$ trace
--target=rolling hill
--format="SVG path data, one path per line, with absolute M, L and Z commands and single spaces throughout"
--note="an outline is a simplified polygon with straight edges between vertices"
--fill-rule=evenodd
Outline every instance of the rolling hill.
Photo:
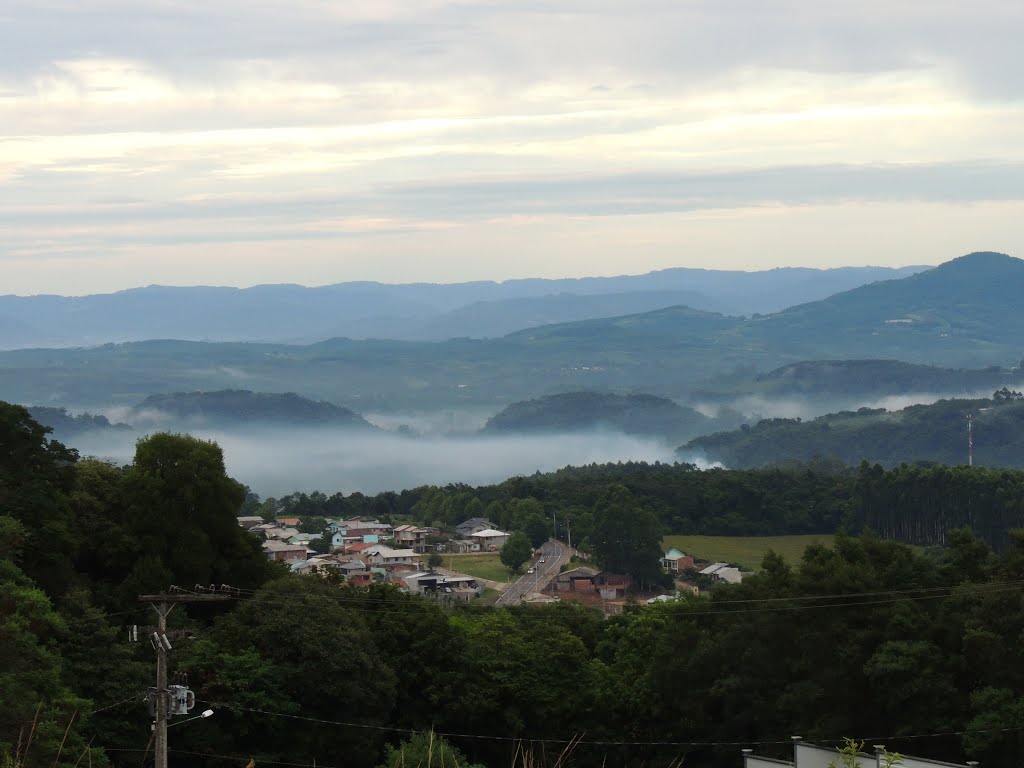
M 84 407 L 110 403 L 133 404 L 150 394 L 239 388 L 270 392 L 293 391 L 306 397 L 343 403 L 357 410 L 501 405 L 566 390 L 638 391 L 679 400 L 720 380 L 736 380 L 738 371 L 769 370 L 805 360 L 886 358 L 927 365 L 980 368 L 1015 363 L 1022 358 L 1024 318 L 1014 297 L 1024 295 L 1024 261 L 996 254 L 973 254 L 911 277 L 868 285 L 773 315 L 741 318 L 676 306 L 651 312 L 538 327 L 487 340 L 463 338 L 439 342 L 377 341 L 338 338 L 307 345 L 149 341 L 73 349 L 27 349 L 0 353 L 0 399 Z
M 560 433 L 600 429 L 610 429 L 628 434 L 657 437 L 672 441 L 707 432 L 712 420 L 695 410 L 656 396 L 641 394 L 624 395 L 583 391 L 552 395 L 511 404 L 489 420 L 482 431 L 486 433 Z
M 181 392 L 151 395 L 129 411 L 127 417 L 135 426 L 156 422 L 199 426 L 250 426 L 255 424 L 287 426 L 307 426 L 340 428 L 375 429 L 363 417 L 347 408 L 340 407 L 328 402 L 311 400 L 292 393 L 268 393 L 230 389 L 210 392 Z
M 973 417 L 974 464 L 992 467 L 1024 468 L 1024 402 L 1019 393 L 1002 390 L 995 399 L 945 400 L 929 405 L 915 405 L 897 411 L 863 408 L 853 412 L 840 412 L 805 421 L 798 419 L 769 419 L 737 430 L 698 437 L 681 446 L 676 453 L 683 459 L 699 456 L 732 468 L 750 468 L 823 458 L 854 465 L 864 461 L 890 467 L 905 463 L 938 463 L 955 465 L 968 463 L 968 413 Z

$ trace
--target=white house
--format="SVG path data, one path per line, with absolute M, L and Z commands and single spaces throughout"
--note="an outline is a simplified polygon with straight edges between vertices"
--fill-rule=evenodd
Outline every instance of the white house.
M 495 550 L 499 549 L 506 543 L 511 534 L 495 529 L 485 529 L 470 535 L 470 538 L 479 541 L 482 549 L 489 550 Z

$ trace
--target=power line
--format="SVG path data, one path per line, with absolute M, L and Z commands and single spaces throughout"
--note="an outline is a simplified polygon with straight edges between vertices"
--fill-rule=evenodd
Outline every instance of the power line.
M 729 741 L 624 741 L 590 740 L 579 738 L 524 736 L 508 736 L 434 731 L 435 735 L 452 739 L 467 739 L 502 742 L 520 742 L 566 744 L 576 744 L 584 746 L 632 747 L 739 747 L 774 746 L 793 743 L 791 738 L 767 740 Z M 425 730 L 342 721 L 338 721 L 246 707 L 223 702 L 201 701 L 207 705 L 243 712 L 327 725 L 414 735 Z M 900 735 L 896 734 L 858 738 L 866 742 L 895 741 L 972 735 L 980 734 L 1024 731 L 1024 725 Z M 831 744 L 844 744 L 845 738 L 816 739 L 816 743 Z
M 710 600 L 699 610 L 689 610 L 675 614 L 682 617 L 747 613 L 787 612 L 890 604 L 899 602 L 943 599 L 961 596 L 972 597 L 1003 593 L 1021 588 L 1024 580 L 981 584 L 857 593 L 818 595 L 804 595 L 788 597 Z M 349 610 L 367 613 L 386 613 L 410 615 L 421 613 L 426 603 L 417 603 L 411 598 L 404 600 L 336 595 L 304 594 L 296 598 L 304 600 L 320 600 L 349 606 Z M 240 602 L 284 606 L 294 605 L 296 600 L 275 600 L 260 591 L 229 588 Z M 518 612 L 517 616 L 548 619 L 550 614 Z M 792 602 L 803 603 L 813 600 L 830 601 L 817 605 L 778 605 Z M 198 595 L 203 593 L 172 586 L 172 590 Z M 477 609 L 498 610 L 499 606 L 476 606 Z M 744 608 L 736 607 L 723 610 L 718 606 L 755 606 Z M 692 606 L 697 604 L 683 600 L 676 604 Z M 865 598 L 851 601 L 850 598 Z
M 93 715 L 113 708 L 131 701 L 142 701 L 145 691 L 140 691 L 133 694 L 127 698 L 109 705 L 94 710 L 88 714 Z

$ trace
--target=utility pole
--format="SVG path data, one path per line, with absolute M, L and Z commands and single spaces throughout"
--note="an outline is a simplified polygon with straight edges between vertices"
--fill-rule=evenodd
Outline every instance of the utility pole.
M 571 536 L 570 518 L 566 517 L 567 540 L 570 553 L 572 549 Z
M 167 653 L 171 646 L 166 638 L 166 617 L 177 603 L 217 602 L 232 599 L 228 594 L 191 594 L 183 593 L 169 594 L 163 593 L 155 595 L 138 595 L 138 601 L 150 603 L 158 615 L 158 631 L 153 644 L 157 654 L 155 715 L 154 732 L 155 768 L 168 768 L 168 750 L 167 731 L 169 715 L 168 708 Z
M 968 432 L 968 465 L 973 467 L 973 414 L 969 412 L 967 416 Z

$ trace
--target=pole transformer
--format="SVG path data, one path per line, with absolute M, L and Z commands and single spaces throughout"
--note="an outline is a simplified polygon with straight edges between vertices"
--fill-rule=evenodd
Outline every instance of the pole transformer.
M 167 654 L 170 649 L 170 644 L 166 637 L 166 620 L 173 607 L 180 603 L 223 602 L 232 598 L 227 594 L 194 594 L 180 593 L 170 594 L 163 593 L 154 595 L 138 595 L 138 601 L 150 603 L 158 615 L 158 629 L 153 638 L 153 644 L 157 654 L 155 714 L 154 732 L 155 768 L 168 768 L 168 749 L 167 730 L 169 716 Z

